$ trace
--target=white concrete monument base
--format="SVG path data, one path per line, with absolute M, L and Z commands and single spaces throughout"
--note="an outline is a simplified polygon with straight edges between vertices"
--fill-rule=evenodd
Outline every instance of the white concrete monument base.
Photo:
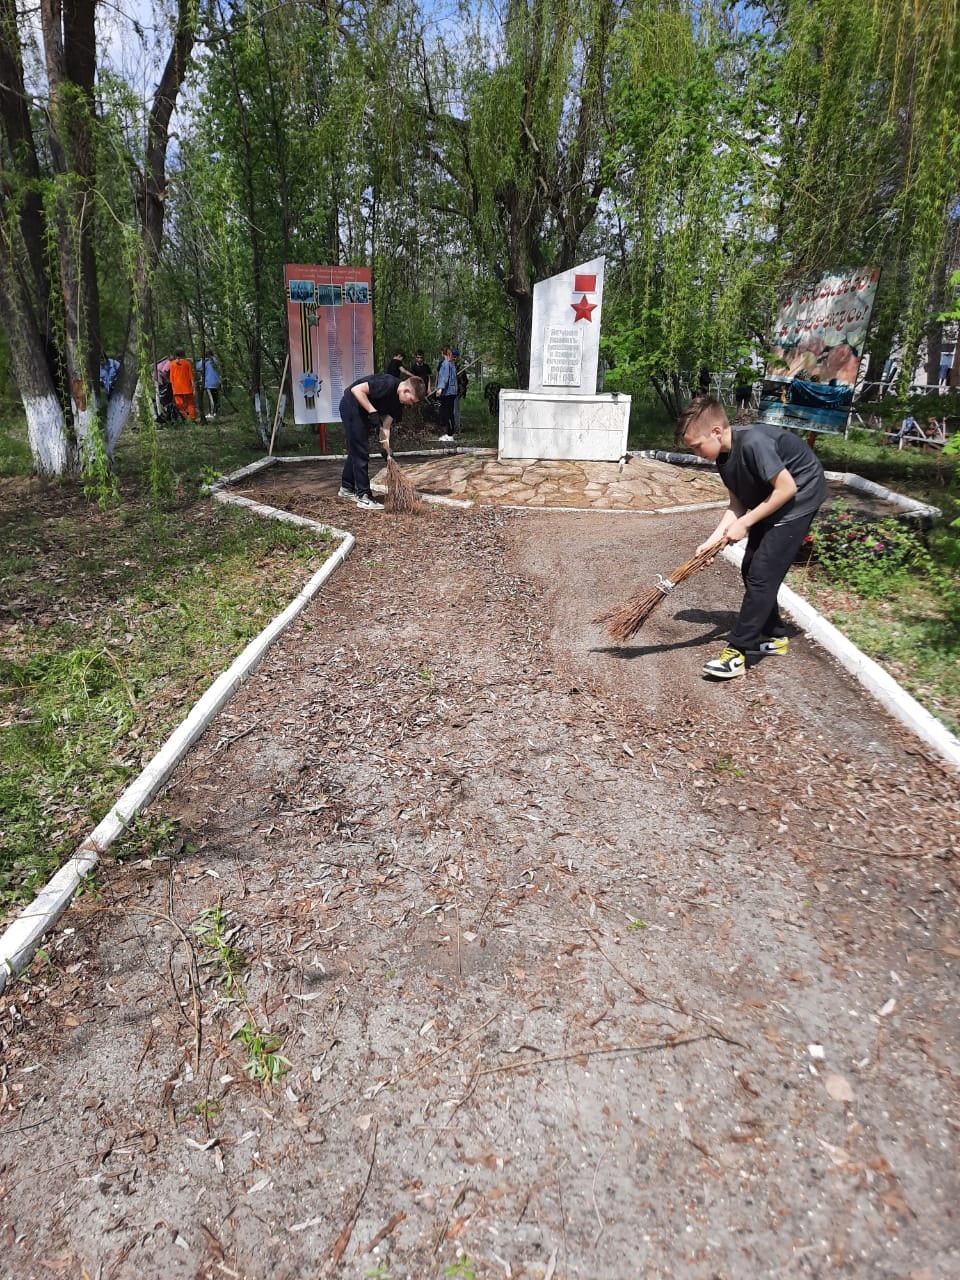
M 499 454 L 500 458 L 599 461 L 618 461 L 626 454 L 631 397 L 623 394 L 562 395 L 514 390 L 501 390 L 499 400 Z

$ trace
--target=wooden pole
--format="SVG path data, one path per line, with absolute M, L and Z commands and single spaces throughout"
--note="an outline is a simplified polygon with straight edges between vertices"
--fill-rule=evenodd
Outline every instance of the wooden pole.
M 278 396 L 277 407 L 275 412 L 268 452 L 268 456 L 272 456 L 275 438 L 282 410 L 285 405 L 285 398 L 283 394 L 290 357 L 288 351 L 286 356 L 281 379 Z

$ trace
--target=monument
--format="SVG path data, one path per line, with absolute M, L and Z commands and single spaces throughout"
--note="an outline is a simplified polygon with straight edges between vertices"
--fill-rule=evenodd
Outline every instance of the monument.
M 630 407 L 629 395 L 596 393 L 605 260 L 602 256 L 534 285 L 529 391 L 501 390 L 499 410 L 499 453 L 501 458 L 617 461 L 626 454 Z

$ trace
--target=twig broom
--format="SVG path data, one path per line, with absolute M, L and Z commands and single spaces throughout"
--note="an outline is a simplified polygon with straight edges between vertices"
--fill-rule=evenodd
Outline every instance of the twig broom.
M 390 455 L 387 460 L 387 492 L 386 509 L 395 513 L 411 513 L 420 510 L 421 503 L 414 487 L 394 458 Z
M 600 613 L 592 620 L 596 623 L 606 625 L 608 633 L 615 642 L 622 643 L 632 637 L 643 625 L 654 611 L 677 585 L 704 568 L 716 555 L 723 545 L 723 541 L 718 541 L 677 568 L 665 579 L 659 574 L 655 585 L 639 591 L 626 602 Z

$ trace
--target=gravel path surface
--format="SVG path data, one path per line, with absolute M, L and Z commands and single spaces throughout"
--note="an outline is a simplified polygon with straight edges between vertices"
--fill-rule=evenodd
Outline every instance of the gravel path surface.
M 735 571 L 720 562 L 676 592 L 629 647 L 610 647 L 590 616 L 684 560 L 716 516 L 430 510 L 413 517 L 365 515 L 332 500 L 291 505 L 357 532 L 356 552 L 198 743 L 155 812 L 178 823 L 162 855 L 145 858 L 132 840 L 98 897 L 82 897 L 29 975 L 0 998 L 0 1220 L 7 1244 L 0 1274 L 12 1276 L 304 1276 L 728 1280 L 798 1276 L 931 1280 L 960 1275 L 957 975 L 960 812 L 956 780 L 802 637 L 728 686 L 702 682 L 698 670 L 723 637 L 739 595 Z M 290 1068 L 272 1084 L 250 1080 L 269 1034 Z

